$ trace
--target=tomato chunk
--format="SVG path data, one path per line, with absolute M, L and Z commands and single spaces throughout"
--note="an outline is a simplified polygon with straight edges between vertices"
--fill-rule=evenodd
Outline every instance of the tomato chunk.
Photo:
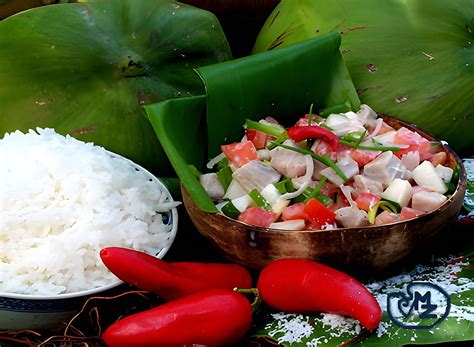
M 307 202 L 305 206 L 304 211 L 307 215 L 310 222 L 320 228 L 327 223 L 330 224 L 334 223 L 335 219 L 335 212 L 331 210 L 314 198 L 312 198 Z
M 353 160 L 357 162 L 360 167 L 364 166 L 368 163 L 374 160 L 381 152 L 379 151 L 373 151 L 356 149 L 352 149 L 350 152 L 350 156 Z
M 231 162 L 235 167 L 240 167 L 253 160 L 258 159 L 258 155 L 256 149 L 254 145 L 251 141 L 247 141 L 243 142 L 240 142 L 227 145 L 222 145 L 221 150 Z
M 282 213 L 281 217 L 283 221 L 299 219 L 303 219 L 307 220 L 308 218 L 307 214 L 304 212 L 305 206 L 305 204 L 301 202 L 302 203 L 298 203 L 285 207 Z
M 355 201 L 359 209 L 363 210 L 368 212 L 372 207 L 378 203 L 381 199 L 379 196 L 366 192 L 361 192 L 357 197 Z
M 266 133 L 252 129 L 247 129 L 246 132 L 247 139 L 253 143 L 256 149 L 262 149 L 266 147 L 268 136 Z
M 443 152 L 440 152 L 433 154 L 429 160 L 433 165 L 435 167 L 438 165 L 445 165 L 447 161 L 447 156 L 446 152 L 442 151 Z
M 400 221 L 402 221 L 412 219 L 424 214 L 426 213 L 424 211 L 420 211 L 412 208 L 407 207 L 403 207 L 401 211 L 400 217 Z
M 253 226 L 260 227 L 269 228 L 270 224 L 274 222 L 277 216 L 277 214 L 272 211 L 265 210 L 260 208 L 252 207 L 247 209 L 239 215 L 238 220 L 242 222 Z
M 426 158 L 430 156 L 431 146 L 430 142 L 417 133 L 412 131 L 405 128 L 399 128 L 394 137 L 394 143 L 408 145 L 409 147 L 400 150 L 394 153 L 399 157 L 411 151 L 418 151 L 420 155 L 421 160 L 425 160 Z

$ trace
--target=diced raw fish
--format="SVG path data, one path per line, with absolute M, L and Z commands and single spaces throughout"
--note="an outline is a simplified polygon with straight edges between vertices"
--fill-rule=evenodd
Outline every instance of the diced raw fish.
M 417 193 L 412 196 L 412 208 L 417 210 L 426 212 L 430 212 L 439 208 L 447 199 L 447 197 L 443 195 L 436 192 L 426 192 L 422 191 Z
M 200 182 L 211 199 L 216 200 L 222 199 L 225 193 L 224 189 L 218 178 L 217 174 L 215 173 L 206 173 L 208 174 L 204 174 L 199 177 Z
M 360 193 L 365 192 L 380 196 L 381 195 L 383 191 L 383 187 L 382 183 L 379 182 L 368 178 L 368 177 L 361 175 L 356 175 L 354 178 L 354 183 L 353 185 L 357 193 Z
M 259 160 L 267 160 L 267 161 L 271 160 L 271 155 L 270 150 L 266 149 L 260 149 L 257 151 L 258 159 Z
M 306 161 L 304 155 L 288 149 L 281 147 L 277 147 L 270 151 L 271 157 L 271 166 L 281 174 L 287 177 L 292 178 L 301 176 L 305 174 L 306 170 Z M 299 148 L 294 141 L 290 140 L 286 140 L 284 143 L 285 145 L 294 147 Z
M 372 161 L 379 155 L 382 153 L 379 151 L 374 151 L 355 149 L 351 149 L 350 152 L 350 157 L 355 160 L 358 164 L 359 166 L 363 166 Z
M 435 167 L 435 170 L 438 175 L 445 183 L 449 183 L 451 181 L 453 174 L 454 170 L 448 167 L 443 166 L 443 165 L 440 164 Z
M 335 211 L 336 215 L 336 220 L 345 227 L 348 228 L 361 227 L 369 225 L 368 216 L 366 212 L 355 207 L 344 207 Z
M 253 160 L 246 164 L 241 167 L 234 172 L 232 176 L 246 192 L 250 192 L 251 190 L 256 189 L 260 191 L 264 188 L 269 184 L 277 183 L 280 179 L 281 175 L 275 170 L 271 167 L 258 160 Z
M 335 163 L 338 166 L 348 179 L 350 179 L 359 173 L 359 167 L 356 161 L 348 156 Z M 321 171 L 321 175 L 325 176 L 330 181 L 335 184 L 339 186 L 345 183 L 344 182 L 341 177 L 337 175 L 335 171 L 329 167 Z
M 337 158 L 337 152 L 333 151 L 330 145 L 326 142 L 322 140 L 316 140 L 313 144 L 310 150 L 314 152 L 316 154 L 320 156 L 328 155 L 331 160 L 335 161 Z
M 447 161 L 447 156 L 446 152 L 442 151 L 434 154 L 429 158 L 429 160 L 435 167 L 439 165 L 445 165 Z
M 421 160 L 425 160 L 426 156 L 430 155 L 431 147 L 430 142 L 419 134 L 410 130 L 403 127 L 398 129 L 394 137 L 394 143 L 407 145 L 410 147 L 402 149 L 399 151 L 395 152 L 396 156 L 401 157 L 402 155 L 412 151 L 418 151 L 420 155 Z
M 416 210 L 412 208 L 407 207 L 403 207 L 400 214 L 400 221 L 402 221 L 412 219 L 424 214 L 426 213 L 423 211 Z
M 379 225 L 390 224 L 398 222 L 400 220 L 400 216 L 397 214 L 386 211 L 384 211 L 378 215 L 375 219 L 375 225 Z
M 410 178 L 410 174 L 399 158 L 396 157 L 390 150 L 379 155 L 376 159 L 369 163 L 364 167 L 364 175 L 371 179 L 378 181 L 382 183 L 385 188 L 396 178 L 404 179 L 405 180 Z
M 403 155 L 401 158 L 402 163 L 404 164 L 407 169 L 411 171 L 415 169 L 420 163 L 420 157 L 419 152 L 415 151 L 416 152 L 411 151 Z

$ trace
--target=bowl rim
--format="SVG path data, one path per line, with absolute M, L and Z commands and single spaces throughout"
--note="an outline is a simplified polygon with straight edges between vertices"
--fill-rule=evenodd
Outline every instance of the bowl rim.
M 0 291 L 0 298 L 28 300 L 57 300 L 78 298 L 92 295 L 115 288 L 125 283 L 123 280 L 118 280 L 107 285 L 93 288 L 76 292 L 51 295 L 45 295 L 25 294 Z M 155 180 L 158 184 L 169 201 L 174 201 L 173 197 L 164 183 L 157 177 L 149 171 L 131 160 L 119 154 L 104 149 L 111 157 L 115 157 L 125 161 Z M 171 247 L 175 240 L 178 226 L 178 215 L 177 208 L 175 206 L 170 210 L 172 227 L 168 244 L 159 251 L 155 256 L 160 259 L 164 257 Z
M 459 176 L 456 188 L 454 191 L 442 205 L 435 210 L 429 212 L 411 219 L 400 221 L 393 223 L 377 225 L 372 225 L 361 227 L 353 227 L 349 228 L 345 227 L 332 229 L 328 229 L 308 230 L 309 229 L 297 230 L 279 229 L 259 227 L 250 225 L 229 217 L 222 213 L 223 212 L 212 213 L 200 211 L 206 213 L 213 214 L 237 224 L 257 232 L 263 232 L 276 234 L 280 234 L 293 232 L 314 233 L 355 232 L 353 231 L 380 229 L 382 227 L 389 226 L 393 226 L 429 217 L 433 214 L 436 213 L 445 208 L 452 202 L 453 198 L 465 190 L 467 182 L 467 175 L 462 160 L 454 150 L 450 147 L 446 141 L 441 140 L 427 132 L 419 128 L 414 124 L 401 120 L 395 117 L 384 114 L 377 114 L 382 118 L 396 121 L 401 127 L 406 126 L 419 133 L 424 138 L 431 141 L 435 141 L 440 143 L 445 151 L 452 155 L 456 163 L 459 167 Z M 185 188 L 181 185 L 182 190 Z

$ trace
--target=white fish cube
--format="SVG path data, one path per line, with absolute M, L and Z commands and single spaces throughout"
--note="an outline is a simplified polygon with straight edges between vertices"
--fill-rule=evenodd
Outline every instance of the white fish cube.
M 438 164 L 435 169 L 435 170 L 438 175 L 445 183 L 449 183 L 451 181 L 453 174 L 454 170 L 448 167 L 446 167 L 440 164 Z
M 412 186 L 408 181 L 399 179 L 395 179 L 387 188 L 381 195 L 382 198 L 390 201 L 395 202 L 402 207 L 407 207 L 412 195 Z
M 421 186 L 437 192 L 441 194 L 447 193 L 448 189 L 446 185 L 441 178 L 437 173 L 432 163 L 428 161 L 424 161 L 412 171 L 412 176 L 416 183 Z
M 447 197 L 443 195 L 436 192 L 432 192 L 420 191 L 422 192 L 415 193 L 412 197 L 412 208 L 417 210 L 426 212 L 430 212 L 439 208 L 447 199 Z

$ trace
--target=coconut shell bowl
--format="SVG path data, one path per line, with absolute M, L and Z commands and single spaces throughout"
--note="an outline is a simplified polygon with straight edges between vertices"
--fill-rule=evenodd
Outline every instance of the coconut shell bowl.
M 272 116 L 283 124 L 294 124 L 296 118 L 307 113 L 311 104 L 316 103 L 316 110 L 337 108 L 336 113 L 360 109 L 360 100 L 343 61 L 339 48 L 341 37 L 337 34 L 330 34 L 325 36 L 286 47 L 214 65 L 195 69 L 203 84 L 203 95 L 169 100 L 146 106 L 146 113 L 168 157 L 181 181 L 184 205 L 198 231 L 214 245 L 225 258 L 253 269 L 260 269 L 272 261 L 283 258 L 294 257 L 316 260 L 357 275 L 366 275 L 386 274 L 390 267 L 401 264 L 423 251 L 431 252 L 436 242 L 441 239 L 445 229 L 460 211 L 466 187 L 466 174 L 460 158 L 447 146 L 442 146 L 448 157 L 447 163 L 450 167 L 459 166 L 459 180 L 455 191 L 439 209 L 414 219 L 387 225 L 377 225 L 361 228 L 344 228 L 329 230 L 286 231 L 253 227 L 227 217 L 219 212 L 199 182 L 194 169 L 205 170 L 207 161 L 219 154 L 221 145 L 238 141 L 242 138 L 242 126 L 248 118 L 257 121 L 266 116 Z M 385 121 L 396 129 L 405 126 L 431 141 L 439 141 L 412 125 L 417 121 L 410 120 L 406 122 L 385 116 Z
M 184 205 L 198 231 L 227 259 L 253 269 L 259 270 L 274 260 L 285 258 L 304 258 L 322 262 L 348 272 L 364 277 L 376 275 L 409 261 L 422 253 L 432 250 L 442 237 L 449 224 L 454 221 L 462 206 L 466 185 L 466 174 L 461 161 L 457 154 L 447 146 L 443 146 L 448 158 L 447 166 L 452 167 L 459 165 L 460 170 L 459 179 L 455 192 L 443 205 L 436 210 L 411 220 L 385 225 L 378 225 L 360 228 L 340 228 L 332 230 L 317 230 L 287 231 L 250 226 L 219 213 L 207 213 L 199 209 L 190 197 L 186 189 L 182 189 Z M 414 126 L 390 117 L 384 117 L 385 121 L 396 129 L 402 126 L 414 131 L 431 141 L 437 140 Z

